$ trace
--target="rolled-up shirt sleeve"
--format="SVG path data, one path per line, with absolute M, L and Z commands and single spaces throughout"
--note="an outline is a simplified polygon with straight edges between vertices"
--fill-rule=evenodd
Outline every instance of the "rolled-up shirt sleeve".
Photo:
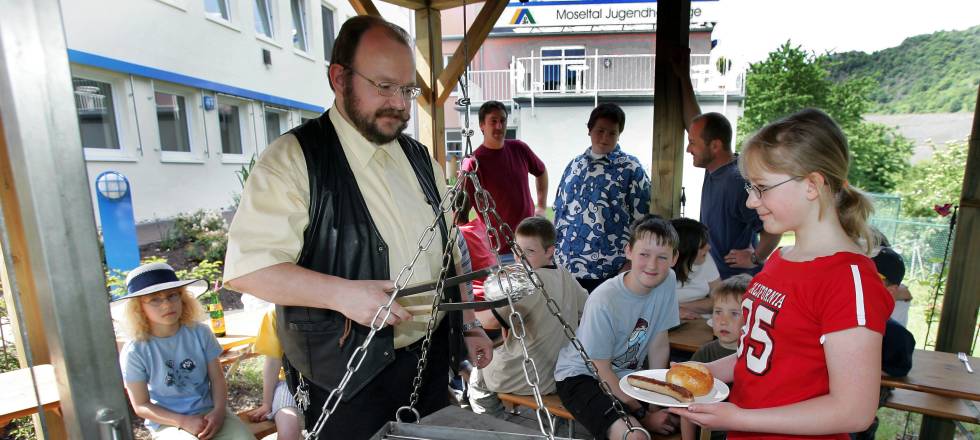
M 285 134 L 268 146 L 254 166 L 246 181 L 240 203 L 229 230 L 223 278 L 226 282 L 267 267 L 282 263 L 296 263 L 303 245 L 303 234 L 309 222 L 309 182 L 305 159 L 298 141 L 292 134 Z

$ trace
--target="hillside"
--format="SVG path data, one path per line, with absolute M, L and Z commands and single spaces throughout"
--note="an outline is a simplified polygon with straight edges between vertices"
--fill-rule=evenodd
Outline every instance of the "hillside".
M 871 111 L 877 113 L 924 113 L 973 111 L 980 81 L 980 25 L 961 31 L 944 31 L 907 38 L 901 45 L 869 54 L 862 52 L 844 52 L 830 55 L 831 64 L 830 69 L 833 79 L 847 79 L 852 77 L 869 75 L 877 81 L 880 87 L 872 96 L 876 106 Z

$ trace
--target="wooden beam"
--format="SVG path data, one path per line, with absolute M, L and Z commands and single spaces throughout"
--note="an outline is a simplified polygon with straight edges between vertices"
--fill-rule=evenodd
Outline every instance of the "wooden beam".
M 977 286 L 980 286 L 980 273 L 976 270 L 980 257 L 980 86 L 978 89 L 972 131 L 970 136 L 959 209 L 956 219 L 956 230 L 949 265 L 949 271 L 937 335 L 936 351 L 971 353 L 973 335 L 976 328 L 980 297 Z M 925 416 L 920 429 L 920 438 L 953 438 L 954 430 L 950 422 Z
M 377 8 L 374 4 L 372 0 L 349 0 L 351 5 L 355 11 L 359 15 L 370 15 L 374 16 L 381 17 L 381 15 Z
M 678 47 L 685 48 L 689 47 L 689 26 L 690 0 L 658 2 L 654 90 L 654 111 L 651 180 L 652 184 L 650 212 L 669 219 L 679 216 L 683 165 L 684 143 L 684 127 L 681 84 L 670 66 L 670 54 Z
M 416 66 L 418 83 L 423 91 L 418 103 L 418 140 L 431 148 L 431 153 L 438 163 L 445 167 L 445 111 L 442 104 L 437 99 L 440 94 L 441 84 L 437 81 L 443 68 L 441 24 L 441 12 L 434 9 L 425 8 L 416 10 L 415 14 L 416 34 Z
M 450 60 L 448 65 L 438 78 L 440 92 L 437 98 L 438 105 L 443 105 L 448 99 L 456 84 L 465 70 L 465 66 L 469 64 L 482 45 L 498 19 L 508 4 L 508 0 L 487 0 L 471 26 L 465 33 L 464 40 L 460 42 Z M 467 52 L 464 57 L 464 48 Z

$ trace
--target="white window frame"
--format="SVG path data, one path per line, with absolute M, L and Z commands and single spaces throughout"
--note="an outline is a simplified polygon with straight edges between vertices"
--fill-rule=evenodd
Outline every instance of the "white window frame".
M 464 153 L 465 143 L 464 138 L 462 135 L 461 128 L 452 128 L 445 130 L 445 151 L 446 157 L 452 154 L 458 154 L 461 159 Z M 459 143 L 459 150 L 450 150 L 449 145 L 452 143 Z M 460 137 L 457 139 L 450 139 L 450 134 L 454 134 Z
M 180 96 L 184 98 L 187 122 L 188 140 L 190 149 L 188 152 L 168 151 L 164 150 L 159 134 L 160 130 L 157 117 L 152 118 L 156 127 L 157 143 L 156 149 L 160 154 L 160 161 L 174 163 L 204 163 L 203 151 L 199 146 L 199 140 L 196 134 L 197 122 L 202 120 L 202 96 L 195 91 L 170 84 L 153 81 L 152 86 L 152 92 L 153 114 L 156 115 L 155 93 L 160 92 Z
M 237 12 L 232 6 L 237 3 L 231 0 L 214 0 L 216 1 L 224 3 L 228 12 L 228 18 L 213 15 L 206 10 L 206 8 L 202 8 L 204 16 L 207 20 L 238 32 L 242 32 L 235 24 L 235 20 Z M 199 0 L 202 1 L 202 7 L 205 0 Z
M 252 101 L 228 95 L 218 94 L 215 98 L 215 119 L 218 137 L 217 152 L 223 164 L 247 164 L 255 153 L 254 138 L 251 133 L 254 131 L 254 122 L 252 119 Z M 241 141 L 241 153 L 224 153 L 221 141 L 220 118 L 220 105 L 223 103 L 238 106 L 239 126 L 239 134 Z
M 114 110 L 114 123 L 120 149 L 94 148 L 83 148 L 85 161 L 130 162 L 139 161 L 138 142 L 125 127 L 136 127 L 136 120 L 134 108 L 127 99 L 133 92 L 130 82 L 125 77 L 75 65 L 71 65 L 71 77 L 92 80 L 109 84 L 112 91 L 112 103 Z M 123 118 L 128 119 L 124 125 Z
M 333 18 L 333 25 L 332 27 L 335 35 L 331 35 L 332 44 L 335 44 L 336 38 L 339 31 L 339 25 L 338 17 L 339 11 L 336 6 L 326 1 L 321 1 L 321 9 L 324 8 L 331 10 Z M 330 64 L 330 59 L 325 56 L 324 59 L 324 63 L 328 68 Z M 321 20 L 321 24 L 320 28 L 322 33 L 324 27 L 322 21 L 322 11 L 320 11 Z M 326 48 L 322 48 L 321 52 L 325 52 Z M 321 35 L 321 40 L 323 40 L 325 36 Z
M 296 46 L 291 33 L 289 43 L 293 50 L 293 52 L 306 58 L 312 59 L 310 52 L 312 44 L 311 43 L 309 33 L 309 3 L 305 0 L 289 0 L 290 16 L 290 29 L 295 30 L 296 24 L 293 15 L 292 1 L 296 1 L 300 3 L 300 24 L 302 28 L 301 30 L 304 36 L 305 48 L 301 49 L 296 47 Z
M 280 126 L 280 130 L 284 133 L 290 129 L 289 122 L 289 110 L 285 108 L 272 106 L 262 104 L 262 115 L 263 127 L 262 138 L 263 142 L 259 143 L 263 146 L 258 150 L 262 151 L 271 142 L 268 138 L 268 130 L 266 117 L 267 113 L 276 113 L 278 116 Z
M 587 54 L 585 45 L 570 45 L 568 46 L 556 46 L 542 47 L 539 52 L 540 56 L 540 67 L 539 76 L 542 82 L 542 92 L 555 93 L 574 93 L 581 92 L 584 87 L 582 83 L 584 75 L 577 71 L 576 73 L 577 79 L 576 83 L 579 87 L 572 90 L 567 90 L 566 79 L 569 66 L 578 65 L 587 65 L 586 58 Z M 559 89 L 544 89 L 544 70 L 546 66 L 559 66 Z M 543 53 L 552 50 L 560 50 L 562 54 L 560 59 L 545 59 Z M 583 57 L 570 57 L 565 54 L 569 50 L 583 50 Z
M 250 0 L 252 4 L 253 14 L 253 20 L 259 20 L 256 15 L 259 11 L 256 10 L 257 2 L 261 2 L 265 3 L 268 16 L 267 17 L 269 24 L 269 28 L 270 35 L 263 34 L 256 29 L 255 32 L 257 38 L 263 41 L 278 45 L 275 41 L 277 33 L 276 18 L 276 0 Z M 254 29 L 256 26 L 252 25 Z

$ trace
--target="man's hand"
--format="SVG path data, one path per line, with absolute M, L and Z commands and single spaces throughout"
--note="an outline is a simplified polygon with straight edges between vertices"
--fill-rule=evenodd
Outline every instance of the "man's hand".
M 641 422 L 642 425 L 652 433 L 655 433 L 663 435 L 670 435 L 675 431 L 678 425 L 679 421 L 677 417 L 671 414 L 665 409 L 660 409 L 662 410 L 648 412 Z
M 391 293 L 394 289 L 394 282 L 385 280 L 372 280 L 360 281 L 348 280 L 346 287 L 350 292 L 338 305 L 338 311 L 353 321 L 365 326 L 370 326 L 379 308 L 388 303 Z M 386 322 L 394 327 L 403 321 L 412 319 L 412 315 L 396 302 L 392 302 L 391 313 Z
M 266 420 L 268 416 L 271 411 L 271 405 L 264 403 L 262 405 L 254 409 L 248 411 L 246 415 L 250 421 L 255 422 L 260 422 Z
M 735 268 L 750 269 L 757 266 L 751 261 L 755 251 L 751 246 L 747 248 L 736 250 L 734 249 L 729 252 L 724 258 L 725 263 L 730 267 Z
M 493 347 L 492 342 L 481 328 L 478 328 L 467 332 L 464 336 L 464 340 L 468 351 L 470 362 L 480 369 L 484 368 L 492 362 L 493 352 Z

